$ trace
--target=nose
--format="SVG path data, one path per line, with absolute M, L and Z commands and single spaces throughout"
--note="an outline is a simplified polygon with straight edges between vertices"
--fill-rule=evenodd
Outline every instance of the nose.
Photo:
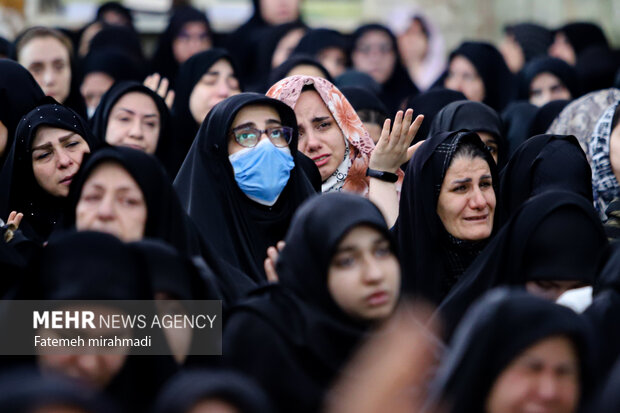
M 69 155 L 64 149 L 60 149 L 57 154 L 58 154 L 57 159 L 57 165 L 58 169 L 65 169 L 69 167 L 73 164 L 73 160 Z
M 101 200 L 97 207 L 97 218 L 102 221 L 109 221 L 115 219 L 115 212 L 113 204 L 113 200 L 111 196 L 104 196 Z
M 546 400 L 551 400 L 557 397 L 559 390 L 559 385 L 558 380 L 551 372 L 543 375 L 540 379 L 537 387 L 538 395 L 541 399 Z
M 46 86 L 52 86 L 55 82 L 55 78 L 54 71 L 50 69 L 48 69 L 44 71 L 43 77 L 43 81 Z
M 218 84 L 217 90 L 218 96 L 225 98 L 229 97 L 230 95 L 230 88 L 225 80 L 221 80 Z
M 138 119 L 134 119 L 130 125 L 129 136 L 135 139 L 142 139 L 143 137 L 142 122 Z
M 479 187 L 476 186 L 473 190 L 473 191 L 469 200 L 469 204 L 470 208 L 478 210 L 482 210 L 486 207 L 487 203 L 486 199 L 483 194 Z
M 374 255 L 370 254 L 364 261 L 363 275 L 363 279 L 365 283 L 370 284 L 377 284 L 381 282 L 384 278 L 384 274 L 383 269 L 380 263 Z
M 318 152 L 322 147 L 322 143 L 315 133 L 311 128 L 308 132 L 307 130 L 305 137 L 306 149 L 309 153 Z

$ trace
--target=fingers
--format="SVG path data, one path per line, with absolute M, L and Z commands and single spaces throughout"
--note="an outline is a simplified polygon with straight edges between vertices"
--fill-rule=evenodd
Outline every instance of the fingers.
M 173 90 L 169 90 L 167 95 L 165 99 L 166 106 L 170 109 L 172 108 L 173 102 L 174 104 L 175 93 Z
M 285 241 L 282 240 L 278 242 L 276 246 L 279 253 L 280 252 L 281 252 L 285 246 L 286 245 Z
M 11 223 L 15 218 L 16 214 L 17 216 L 17 211 L 12 211 L 9 215 L 8 220 L 7 218 L 7 223 Z
M 414 145 L 408 148 L 407 153 L 407 161 L 409 161 L 415 153 L 424 142 L 425 141 L 422 141 L 418 142 Z
M 165 98 L 168 91 L 169 84 L 169 80 L 166 78 L 161 78 L 161 80 L 157 89 L 156 92 L 160 97 Z
M 406 135 L 406 145 L 409 146 L 413 140 L 422 124 L 424 119 L 424 115 L 418 115 L 413 123 L 412 122 L 408 128 Z
M 22 213 L 18 213 L 15 218 L 14 223 L 15 226 L 18 228 L 24 216 L 24 214 Z
M 143 83 L 144 85 L 150 89 L 155 91 L 157 88 L 159 84 L 161 76 L 157 73 L 150 74 L 152 75 L 147 76 Z
M 390 147 L 397 145 L 400 139 L 402 124 L 403 126 L 403 113 L 402 111 L 398 111 L 394 119 L 394 122 L 390 136 L 389 143 L 391 144 Z
M 12 211 L 9 215 L 8 219 L 7 220 L 7 224 L 14 227 L 14 230 L 18 228 L 23 218 L 23 213 L 19 213 L 16 211 Z

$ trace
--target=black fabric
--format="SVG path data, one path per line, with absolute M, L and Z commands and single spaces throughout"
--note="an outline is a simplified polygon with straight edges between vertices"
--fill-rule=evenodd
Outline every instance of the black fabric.
M 308 31 L 300 41 L 293 51 L 293 54 L 305 54 L 310 55 L 318 59 L 319 56 L 322 51 L 329 48 L 335 48 L 341 50 L 344 56 L 347 56 L 349 48 L 348 42 L 346 38 L 343 34 L 336 30 L 324 28 L 316 28 Z M 349 61 L 345 62 L 345 66 L 349 67 Z
M 617 412 L 620 408 L 620 392 L 617 391 L 620 387 L 620 362 L 618 362 L 613 365 L 612 370 L 598 397 L 596 404 L 592 411 L 595 411 L 599 413 L 612 413 Z
M 107 12 L 112 11 L 123 15 L 132 26 L 133 24 L 133 17 L 130 10 L 117 1 L 107 1 L 100 5 L 97 10 L 96 19 L 99 21 L 103 21 L 104 14 Z
M 276 263 L 279 283 L 255 291 L 231 312 L 224 334 L 225 363 L 249 375 L 262 384 L 279 412 L 295 411 L 314 412 L 319 410 L 324 393 L 371 326 L 368 322 L 356 320 L 344 313 L 331 296 L 327 283 L 328 269 L 339 243 L 348 232 L 359 225 L 367 225 L 381 232 L 390 239 L 385 221 L 379 210 L 370 201 L 357 195 L 341 192 L 315 196 L 298 209 L 285 239 L 286 244 Z
M 40 260 L 34 265 L 33 276 L 24 281 L 23 294 L 19 295 L 19 299 L 72 300 L 151 300 L 153 296 L 152 287 L 147 275 L 132 249 L 112 235 L 94 232 L 69 232 L 51 241 L 44 250 Z M 151 404 L 163 383 L 177 370 L 174 361 L 170 356 L 136 356 L 129 353 L 122 368 L 105 389 L 104 393 L 129 411 L 140 412 L 148 412 Z M 165 339 L 163 334 L 152 335 L 153 342 Z
M 545 134 L 555 119 L 571 101 L 569 100 L 554 100 L 556 101 L 551 101 L 538 108 L 534 117 L 531 122 L 528 136 L 533 136 L 543 134 Z
M 193 255 L 191 237 L 192 233 L 188 227 L 187 218 L 182 208 L 178 198 L 165 171 L 156 159 L 150 155 L 134 149 L 123 147 L 106 147 L 93 154 L 83 163 L 79 173 L 72 182 L 63 223 L 64 228 L 74 228 L 76 219 L 75 212 L 84 186 L 88 178 L 98 166 L 105 162 L 114 162 L 123 167 L 135 180 L 142 192 L 147 210 L 147 218 L 144 231 L 144 236 L 163 240 L 174 246 L 177 250 L 187 255 Z
M 113 50 L 125 53 L 131 57 L 135 64 L 140 65 L 140 69 L 144 74 L 145 70 L 146 62 L 138 32 L 134 29 L 130 27 L 119 26 L 115 25 L 105 25 L 92 39 L 89 45 L 89 52 Z
M 114 79 L 115 82 L 120 81 L 131 80 L 141 82 L 144 78 L 144 71 L 143 66 L 140 66 L 137 61 L 127 54 L 121 51 L 105 49 L 106 50 L 91 50 L 82 62 L 82 68 L 81 72 L 83 80 L 88 74 L 100 72 L 106 74 Z
M 408 164 L 402 187 L 399 207 L 400 213 L 394 228 L 402 264 L 403 286 L 404 293 L 423 297 L 438 304 L 459 276 L 455 261 L 464 270 L 482 249 L 487 241 L 471 242 L 459 241 L 447 232 L 436 211 L 439 192 L 449 164 L 460 142 L 471 142 L 483 151 L 491 172 L 494 192 L 498 194 L 498 174 L 495 162 L 478 136 L 474 133 L 461 131 L 441 133 L 429 137 L 426 141 L 416 152 Z M 494 216 L 493 233 L 497 232 L 499 203 Z
M 552 32 L 548 29 L 535 23 L 520 23 L 518 24 L 510 25 L 505 28 L 505 32 L 510 35 L 512 35 L 521 48 L 526 62 L 538 57 L 546 55 L 548 49 L 551 45 L 553 41 Z
M 444 319 L 448 333 L 452 331 L 469 306 L 479 297 L 492 288 L 501 285 L 510 285 L 523 287 L 527 281 L 542 280 L 575 280 L 594 285 L 600 264 L 608 244 L 603 227 L 591 203 L 582 196 L 566 191 L 549 190 L 528 200 L 517 210 L 472 264 L 439 307 L 439 313 Z
M 207 35 L 212 38 L 211 27 L 205 13 L 191 6 L 184 6 L 175 9 L 164 32 L 160 36 L 151 63 L 151 71 L 158 73 L 169 80 L 171 88 L 174 88 L 180 64 L 175 59 L 172 48 L 173 43 L 185 24 L 195 22 L 200 22 L 204 23 L 207 29 Z
M 348 87 L 339 88 L 353 107 L 355 111 L 366 110 L 370 110 L 375 111 L 386 117 L 389 115 L 387 107 L 383 104 L 376 94 L 369 90 L 361 87 L 351 86 L 346 86 Z
M 189 104 L 190 97 L 195 86 L 206 72 L 216 63 L 221 59 L 227 60 L 232 66 L 235 73 L 237 73 L 235 66 L 229 53 L 223 49 L 215 48 L 202 52 L 198 53 L 190 58 L 180 67 L 175 88 L 175 97 L 171 112 L 176 141 L 175 145 L 181 161 L 184 159 L 196 135 L 200 124 L 195 121 L 190 111 Z
M 115 84 L 103 95 L 91 121 L 93 132 L 103 145 L 106 141 L 106 133 L 111 112 L 117 102 L 125 95 L 132 92 L 139 92 L 151 98 L 155 104 L 160 116 L 159 123 L 160 130 L 156 150 L 154 155 L 163 165 L 172 179 L 175 176 L 182 159 L 181 149 L 177 142 L 173 142 L 173 136 L 171 127 L 170 112 L 165 102 L 157 93 L 140 83 L 135 81 L 123 81 Z
M 307 65 L 314 66 L 323 73 L 322 77 L 333 83 L 333 79 L 325 67 L 320 64 L 315 58 L 307 55 L 292 55 L 280 65 L 273 69 L 269 75 L 268 83 L 269 87 L 288 76 L 288 73 L 296 67 L 302 65 Z
M 608 42 L 603 31 L 599 25 L 595 23 L 585 22 L 574 22 L 565 25 L 556 30 L 556 32 L 562 32 L 567 38 L 574 50 L 576 55 L 591 46 L 598 45 L 608 46 Z
M 491 134 L 495 138 L 498 149 L 498 167 L 500 170 L 507 161 L 508 145 L 504 135 L 504 126 L 499 115 L 495 110 L 481 102 L 476 102 L 465 100 L 450 103 L 440 110 L 434 118 L 428 134 L 432 136 L 438 133 L 443 132 L 459 130 L 466 130 L 474 132 L 486 132 Z
M 168 382 L 156 401 L 153 413 L 187 413 L 199 402 L 206 399 L 211 400 L 222 401 L 235 408 L 236 413 L 267 413 L 272 412 L 270 403 L 267 397 L 258 385 L 249 378 L 231 371 L 191 370 L 176 375 Z
M 243 93 L 231 97 L 216 105 L 206 117 L 174 183 L 175 188 L 185 209 L 196 224 L 204 239 L 214 247 L 219 257 L 247 275 L 253 285 L 266 281 L 263 265 L 267 248 L 283 238 L 294 212 L 301 203 L 315 191 L 303 170 L 299 168 L 297 145 L 298 140 L 297 123 L 293 110 L 282 102 L 254 93 Z M 228 159 L 229 132 L 233 121 L 239 110 L 248 105 L 267 105 L 277 110 L 283 125 L 293 127 L 294 133 L 289 146 L 296 165 L 291 172 L 288 182 L 276 203 L 271 207 L 260 205 L 249 199 L 236 184 L 232 167 Z
M 22 117 L 36 106 L 44 97 L 44 93 L 30 73 L 22 66 L 16 62 L 8 59 L 0 59 L 0 121 L 7 129 L 7 142 L 4 150 L 4 154 L 0 156 L 0 170 L 12 146 L 17 126 Z M 2 216 L 2 220 L 8 217 Z
M 588 93 L 594 91 L 609 88 L 614 85 L 615 75 L 620 65 L 620 51 L 613 51 L 604 45 L 595 45 L 585 49 L 578 55 L 575 69 L 584 93 Z
M 535 59 L 527 63 L 520 73 L 520 99 L 529 100 L 531 83 L 539 74 L 545 73 L 549 73 L 557 77 L 564 86 L 569 90 L 572 99 L 575 99 L 581 95 L 575 69 L 563 60 L 556 58 L 547 56 Z
M 74 132 L 85 140 L 89 147 L 91 152 L 99 147 L 98 141 L 91 133 L 84 119 L 68 107 L 55 103 L 45 103 L 35 108 L 24 116 L 17 126 L 14 142 L 8 154 L 0 176 L 0 186 L 3 190 L 0 199 L 0 217 L 7 217 L 11 211 L 18 211 L 25 215 L 19 227 L 28 238 L 38 243 L 43 243 L 48 237 L 57 221 L 61 219 L 66 199 L 53 196 L 40 187 L 33 174 L 31 148 L 39 126 L 49 126 Z M 51 98 L 45 98 L 43 102 L 56 102 Z
M 506 166 L 501 170 L 500 179 L 501 197 L 504 217 L 508 218 L 524 202 L 531 197 L 553 189 L 570 191 L 582 196 L 593 204 L 592 181 L 592 172 L 586 156 L 575 136 L 557 135 L 538 135 L 527 140 L 517 149 Z
M 528 102 L 522 101 L 518 101 L 511 104 L 502 112 L 501 117 L 504 124 L 509 148 L 509 156 L 511 156 L 519 146 L 531 136 L 530 129 L 534 119 L 539 110 L 538 107 Z M 545 133 L 546 131 L 540 132 L 541 133 Z
M 518 92 L 516 78 L 509 70 L 501 54 L 494 46 L 489 43 L 481 42 L 471 42 L 467 41 L 462 43 L 459 47 L 450 54 L 450 61 L 457 56 L 462 56 L 469 60 L 476 69 L 484 84 L 485 90 L 485 94 L 483 102 L 500 113 L 507 106 L 509 102 L 515 99 Z
M 7 413 L 29 413 L 35 411 L 42 411 L 47 407 L 56 406 L 70 407 L 86 413 L 115 413 L 120 412 L 117 407 L 93 391 L 77 383 L 55 375 L 49 376 L 43 376 L 33 368 L 20 368 L 13 370 L 9 370 L 0 376 L 0 411 Z
M 248 82 L 248 91 L 262 92 L 267 90 L 272 84 L 267 84 L 272 67 L 272 59 L 279 42 L 288 34 L 293 31 L 300 29 L 307 30 L 307 26 L 300 21 L 296 21 L 276 26 L 268 26 L 259 31 L 258 35 L 261 40 L 256 47 L 258 47 L 255 68 L 249 73 L 247 73 L 246 82 Z
M 368 90 L 378 95 L 381 94 L 382 86 L 375 81 L 369 74 L 355 70 L 349 69 L 335 79 L 333 83 L 340 89 L 344 87 L 360 87 Z
M 409 98 L 404 107 L 411 108 L 414 110 L 414 115 L 420 114 L 424 115 L 424 120 L 414 139 L 414 143 L 424 140 L 428 137 L 434 119 L 441 110 L 450 103 L 466 99 L 465 95 L 461 92 L 442 88 L 435 88 Z
M 365 34 L 371 31 L 381 31 L 388 35 L 391 41 L 392 49 L 396 56 L 393 72 L 387 80 L 381 85 L 382 89 L 379 96 L 390 112 L 390 115 L 395 114 L 400 108 L 403 102 L 408 97 L 419 93 L 419 91 L 411 79 L 399 55 L 398 48 L 397 39 L 390 29 L 383 25 L 379 24 L 368 24 L 358 27 L 351 36 L 351 50 L 355 49 L 358 40 Z
M 12 42 L 9 41 L 3 37 L 0 37 L 0 58 L 7 58 L 11 56 L 12 54 Z
M 530 347 L 547 338 L 562 336 L 568 337 L 575 347 L 579 364 L 580 404 L 585 405 L 594 390 L 595 376 L 593 337 L 590 329 L 572 310 L 522 292 L 506 289 L 498 289 L 487 294 L 468 311 L 454 336 L 448 351 L 443 357 L 431 390 L 432 398 L 436 403 L 440 399 L 447 404 L 446 412 L 461 412 L 482 413 L 486 411 L 485 404 L 494 382 L 513 360 Z

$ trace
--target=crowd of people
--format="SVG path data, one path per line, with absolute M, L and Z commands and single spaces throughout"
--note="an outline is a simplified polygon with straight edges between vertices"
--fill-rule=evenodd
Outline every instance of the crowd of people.
M 394 25 L 365 24 L 350 33 L 305 24 L 299 0 L 254 0 L 252 17 L 232 33 L 215 33 L 205 12 L 184 4 L 173 8 L 152 56 L 146 56 L 130 10 L 115 1 L 101 5 L 94 20 L 79 30 L 35 26 L 0 44 L 0 289 L 3 300 L 221 300 L 223 311 L 222 356 L 200 356 L 195 337 L 161 336 L 170 355 L 70 354 L 0 355 L 0 411 L 20 413 L 175 412 L 401 412 L 562 413 L 619 411 L 620 375 L 620 185 L 620 55 L 597 24 L 577 21 L 553 28 L 527 22 L 507 26 L 498 45 L 468 38 L 446 54 L 439 29 L 421 12 L 402 14 Z

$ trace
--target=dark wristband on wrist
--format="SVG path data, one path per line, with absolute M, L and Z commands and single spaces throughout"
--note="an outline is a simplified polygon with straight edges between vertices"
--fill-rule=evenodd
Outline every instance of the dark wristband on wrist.
M 393 183 L 397 182 L 398 178 L 399 177 L 395 174 L 390 172 L 375 170 L 370 168 L 367 168 L 366 175 L 367 176 L 379 179 L 380 180 Z

